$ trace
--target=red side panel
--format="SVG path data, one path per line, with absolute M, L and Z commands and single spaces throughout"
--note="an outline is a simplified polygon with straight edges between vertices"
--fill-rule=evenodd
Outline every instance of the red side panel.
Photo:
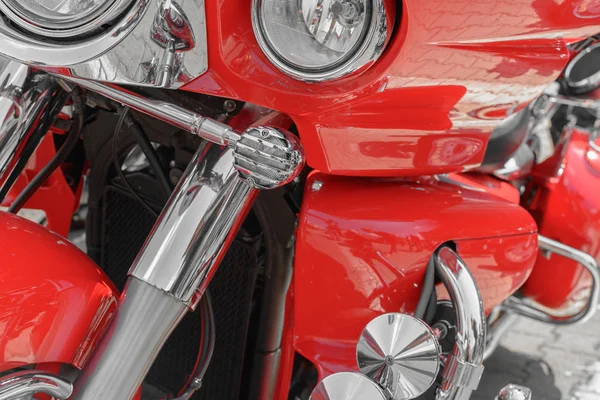
M 68 184 L 61 168 L 54 171 L 51 175 L 26 203 L 24 208 L 42 210 L 46 213 L 47 227 L 53 231 L 65 237 L 69 234 L 72 217 L 78 206 L 79 195 L 75 195 Z M 56 153 L 53 136 L 50 132 L 43 139 L 30 160 L 6 197 L 3 206 L 9 206 L 28 184 L 40 171 L 43 167 L 47 165 Z
M 84 364 L 90 352 L 117 307 L 117 294 L 109 280 L 87 256 L 61 237 L 34 223 L 8 213 L 0 212 L 0 371 L 30 364 L 57 362 L 70 364 L 80 367 Z
M 206 2 L 209 71 L 185 86 L 184 90 L 235 98 L 287 113 L 295 120 L 305 146 L 309 165 L 324 172 L 348 175 L 391 176 L 422 175 L 462 170 L 481 163 L 490 131 L 509 114 L 534 98 L 561 73 L 569 58 L 567 43 L 575 39 L 600 32 L 600 14 L 594 1 L 583 0 L 478 0 L 422 0 L 386 1 L 402 9 L 394 36 L 379 61 L 364 73 L 328 83 L 308 83 L 291 79 L 276 69 L 266 58 L 258 46 L 251 25 L 251 0 L 211 0 Z
M 574 132 L 570 141 L 565 142 L 563 147 L 556 152 L 556 156 L 543 164 L 535 171 L 535 195 L 529 207 L 538 222 L 541 234 L 588 253 L 600 261 L 600 165 L 596 164 L 600 154 L 589 147 L 587 134 Z M 524 293 L 544 306 L 573 312 L 573 306 L 581 305 L 591 287 L 591 279 L 588 273 L 574 262 L 553 254 L 550 258 L 539 257 L 533 272 L 524 288 Z
M 378 181 L 354 178 L 338 178 L 317 173 L 309 178 L 301 213 L 295 260 L 294 337 L 296 350 L 316 364 L 322 376 L 337 371 L 356 369 L 355 346 L 361 331 L 372 318 L 386 312 L 413 312 L 420 293 L 426 265 L 434 250 L 446 241 L 454 241 L 480 286 L 486 310 L 490 310 L 519 288 L 527 278 L 533 266 L 537 252 L 536 224 L 528 212 L 518 205 L 485 192 L 433 181 L 407 182 L 396 180 Z

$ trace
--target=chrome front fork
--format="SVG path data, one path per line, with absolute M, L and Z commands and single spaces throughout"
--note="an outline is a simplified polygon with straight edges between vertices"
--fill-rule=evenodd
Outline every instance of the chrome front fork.
M 276 187 L 292 180 L 303 166 L 303 155 L 300 145 L 291 135 L 272 128 L 250 128 L 226 148 L 207 142 L 198 150 L 160 216 L 145 244 L 135 260 L 117 313 L 109 329 L 82 374 L 76 382 L 73 398 L 87 400 L 130 399 L 135 395 L 151 365 L 170 334 L 187 311 L 193 310 L 204 293 L 219 264 L 258 193 L 257 188 Z
M 51 75 L 34 73 L 30 67 L 0 57 L 0 203 L 16 180 L 31 155 L 54 122 L 58 114 L 65 104 L 69 97 L 69 93 L 62 89 L 57 80 Z
M 178 127 L 207 140 L 198 150 L 164 209 L 133 265 L 117 312 L 108 330 L 75 385 L 73 399 L 130 399 L 135 395 L 150 367 L 169 335 L 187 311 L 195 309 L 260 189 L 270 189 L 286 185 L 299 174 L 304 164 L 304 155 L 300 142 L 291 133 L 269 127 L 250 128 L 244 133 L 235 132 L 231 127 L 175 105 L 145 98 L 102 84 L 72 78 L 74 83 Z M 26 162 L 50 127 L 69 97 L 68 86 L 62 79 L 47 74 L 34 72 L 30 67 L 0 58 L 0 199 L 6 194 L 20 173 L 20 163 Z M 42 373 L 0 381 L 0 391 L 7 396 L 35 393 L 36 388 L 23 392 L 20 386 L 30 380 L 46 379 Z M 61 399 L 71 389 L 65 387 Z M 49 386 L 39 385 L 43 393 Z

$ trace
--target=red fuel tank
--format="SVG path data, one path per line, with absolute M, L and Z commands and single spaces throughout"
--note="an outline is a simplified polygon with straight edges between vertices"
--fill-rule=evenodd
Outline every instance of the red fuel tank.
M 479 185 L 468 189 L 468 179 L 452 184 L 429 180 L 417 182 L 336 177 L 315 173 L 309 179 L 302 208 L 298 232 L 294 273 L 294 344 L 297 351 L 316 365 L 322 377 L 335 372 L 356 370 L 355 347 L 362 329 L 373 317 L 390 312 L 413 312 L 419 297 L 427 263 L 436 248 L 446 242 L 452 241 L 475 277 L 480 289 L 486 311 L 499 304 L 523 284 L 532 270 L 537 253 L 537 227 L 529 213 L 519 205 L 487 192 Z
M 595 259 L 600 260 L 600 166 L 600 154 L 589 146 L 587 133 L 574 131 L 560 146 L 553 157 L 542 164 L 534 172 L 534 177 L 527 206 L 538 223 L 540 234 L 591 254 Z M 573 314 L 585 304 L 592 282 L 590 274 L 582 267 L 575 262 L 557 255 L 550 255 L 546 257 L 539 257 L 532 274 L 524 286 L 524 294 L 542 305 L 552 309 L 555 315 Z
M 81 367 L 84 363 L 116 309 L 118 297 L 116 290 L 100 269 L 82 252 L 60 236 L 35 223 L 5 212 L 0 212 L 0 372 L 25 365 L 43 363 L 63 363 Z

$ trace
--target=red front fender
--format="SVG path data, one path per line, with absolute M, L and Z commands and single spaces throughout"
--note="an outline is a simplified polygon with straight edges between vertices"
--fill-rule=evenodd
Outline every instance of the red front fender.
M 81 367 L 116 309 L 117 293 L 110 281 L 94 263 L 82 252 L 63 238 L 34 223 L 11 214 L 0 212 L 0 372 L 23 365 L 52 362 L 66 363 Z

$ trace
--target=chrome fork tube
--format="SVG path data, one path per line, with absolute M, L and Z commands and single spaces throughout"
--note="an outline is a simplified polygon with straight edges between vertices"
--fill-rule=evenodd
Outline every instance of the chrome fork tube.
M 455 307 L 457 319 L 457 331 L 455 344 L 443 373 L 442 385 L 437 394 L 437 399 L 465 400 L 470 398 L 472 392 L 477 389 L 483 370 L 483 360 L 486 342 L 486 323 L 483 305 L 475 280 L 464 262 L 454 251 L 447 247 L 443 247 L 436 254 L 436 265 L 437 271 L 448 292 Z
M 198 151 L 160 216 L 148 239 L 134 262 L 117 314 L 110 327 L 76 384 L 73 399 L 95 400 L 118 399 L 131 399 L 137 391 L 156 356 L 171 332 L 188 309 L 193 309 L 204 292 L 217 267 L 258 192 L 242 180 L 234 166 L 234 150 L 205 143 Z
M 68 98 L 68 93 L 64 91 L 52 76 L 45 74 L 35 75 L 28 66 L 13 61 L 0 58 L 0 121 L 0 200 L 4 197 L 16 179 L 20 171 L 15 171 L 15 177 L 11 174 L 17 162 L 22 155 L 29 157 L 52 124 Z M 27 160 L 20 160 L 24 164 Z

